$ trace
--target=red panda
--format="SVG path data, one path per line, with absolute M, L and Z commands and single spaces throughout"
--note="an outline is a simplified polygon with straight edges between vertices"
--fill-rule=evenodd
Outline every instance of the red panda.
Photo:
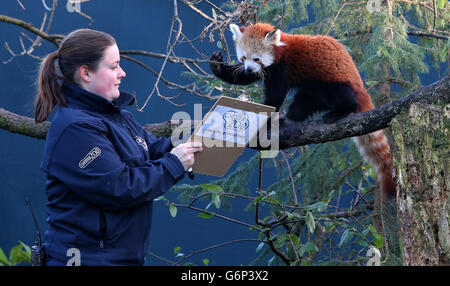
M 295 92 L 293 100 L 289 107 L 286 116 L 287 120 L 302 121 L 318 111 L 329 111 L 323 117 L 324 122 L 334 122 L 354 112 L 362 112 L 375 108 L 364 86 L 359 73 L 351 57 L 342 44 L 333 38 L 328 36 L 295 35 L 284 33 L 268 24 L 259 23 L 246 27 L 240 27 L 231 23 L 230 28 L 232 32 L 239 64 L 229 65 L 223 62 L 223 58 L 220 52 L 214 52 L 210 59 L 210 68 L 217 77 L 231 84 L 247 85 L 259 80 L 263 80 L 265 89 L 264 104 L 274 106 L 278 111 L 282 105 L 287 95 L 291 90 Z M 396 185 L 392 177 L 390 149 L 383 130 L 353 138 L 363 156 L 371 162 L 376 170 L 378 183 L 384 197 L 391 198 L 396 195 Z

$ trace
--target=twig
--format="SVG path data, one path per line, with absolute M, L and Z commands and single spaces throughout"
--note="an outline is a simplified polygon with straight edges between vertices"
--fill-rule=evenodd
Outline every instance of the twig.
M 81 10 L 77 8 L 75 4 L 78 2 L 79 3 L 90 1 L 91 0 L 68 0 L 70 5 L 71 3 L 72 5 L 72 7 L 73 11 L 74 11 L 83 17 L 84 17 L 90 21 L 92 25 L 93 21 L 94 22 L 93 18 L 86 14 L 82 12 L 81 11 Z
M 190 85 L 183 86 L 179 84 L 170 81 L 161 76 L 160 79 L 166 86 L 175 88 L 183 90 L 191 94 L 197 95 L 197 96 L 205 98 L 212 100 L 213 98 L 209 95 L 211 94 L 204 94 L 199 92 L 194 88 L 189 88 Z M 121 54 L 121 58 L 123 58 L 133 62 L 139 65 L 152 73 L 153 75 L 158 76 L 158 73 L 150 67 L 142 62 L 132 57 L 131 57 Z M 178 104 L 171 101 L 174 97 L 169 98 L 169 97 L 164 96 L 163 98 L 168 101 L 172 104 L 176 106 L 185 106 L 185 104 Z
M 52 7 L 50 11 L 50 16 L 49 21 L 47 25 L 47 27 L 45 31 L 47 34 L 50 31 L 51 25 L 53 21 L 54 14 L 56 10 L 57 4 L 57 0 L 53 0 Z
M 213 22 L 214 20 L 214 19 L 205 14 L 205 13 L 196 7 L 191 3 L 187 1 L 183 0 L 181 0 L 182 2 L 183 3 L 189 7 L 194 11 L 204 18 L 208 20 L 209 21 Z
M 174 206 L 178 207 L 185 208 L 195 211 L 203 213 L 206 213 L 212 216 L 231 222 L 259 231 L 261 229 L 259 228 L 244 222 L 234 219 L 228 217 L 209 211 L 205 209 L 198 208 L 191 205 L 180 204 L 174 203 Z
M 222 243 L 221 243 L 208 247 L 194 251 L 187 255 L 182 257 L 176 264 L 179 265 L 189 258 L 200 253 L 208 251 L 224 246 L 231 244 L 243 242 L 249 242 L 247 241 L 253 242 L 257 242 L 261 243 L 262 242 L 267 244 L 267 242 L 262 240 L 256 239 L 246 238 L 248 239 L 238 239 Z
M 347 2 L 343 3 L 343 4 L 338 11 L 335 16 L 326 34 L 326 35 L 330 35 L 329 34 L 334 26 L 337 19 L 344 8 L 349 5 L 358 5 L 367 3 L 367 1 L 363 1 L 361 2 Z
M 291 182 L 292 191 L 294 199 L 294 206 L 297 207 L 298 205 L 298 200 L 295 188 L 295 186 L 292 173 L 289 162 L 283 151 L 280 151 L 280 152 L 282 156 L 285 161 L 289 173 L 289 177 Z
M 434 34 L 436 30 L 437 14 L 436 0 L 433 0 L 433 5 L 434 15 L 433 28 L 433 32 Z
M 19 26 L 31 32 L 52 43 L 57 47 L 59 46 L 59 41 L 61 41 L 64 37 L 64 35 L 54 34 L 48 34 L 42 31 L 35 27 L 31 24 L 25 22 L 19 19 L 14 18 L 4 15 L 0 15 L 0 22 L 3 22 Z
M 18 4 L 20 5 L 23 10 L 27 10 L 26 9 L 23 4 L 22 4 L 20 0 L 17 0 Z
M 423 37 L 432 38 L 440 39 L 444 40 L 448 40 L 449 38 L 448 36 L 440 35 L 433 33 L 421 33 L 411 32 L 407 32 L 408 35 L 413 36 Z
M 156 58 L 166 59 L 166 57 L 169 62 L 175 63 L 179 63 L 183 61 L 191 63 L 196 63 L 209 62 L 209 60 L 196 59 L 192 59 L 183 57 L 174 57 L 167 54 L 158 53 L 140 50 L 121 50 L 120 53 L 122 55 L 139 55 L 151 57 Z
M 177 0 L 173 0 L 174 10 L 174 15 L 172 21 L 169 37 L 167 45 L 168 47 L 167 55 L 165 58 L 159 73 L 157 79 L 151 92 L 147 98 L 143 106 L 142 107 L 137 109 L 138 111 L 142 112 L 145 107 L 156 90 L 157 94 L 162 97 L 160 94 L 158 86 L 160 80 L 166 64 L 168 60 L 169 55 L 172 54 L 175 44 L 177 43 L 182 31 L 182 22 L 179 17 L 178 15 L 178 11 Z M 178 23 L 178 31 L 175 37 L 174 43 L 172 45 L 170 42 L 174 27 L 175 23 Z
M 160 260 L 169 264 L 174 265 L 181 266 L 176 262 L 172 261 L 166 258 L 159 256 L 158 255 L 154 253 L 149 250 L 145 251 L 152 256 Z
M 260 194 L 261 194 L 262 190 L 262 169 L 263 171 L 262 162 L 262 157 L 260 153 L 259 163 L 258 188 L 257 193 Z M 259 215 L 260 201 L 255 203 L 255 223 L 264 227 L 270 226 L 259 219 Z

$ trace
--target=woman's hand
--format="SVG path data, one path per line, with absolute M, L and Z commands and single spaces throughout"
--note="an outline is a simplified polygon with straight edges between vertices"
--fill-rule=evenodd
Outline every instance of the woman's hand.
M 195 161 L 194 157 L 194 153 L 199 152 L 203 150 L 201 142 L 187 142 L 182 144 L 181 144 L 171 150 L 170 154 L 171 153 L 178 157 L 186 170 L 188 170 L 193 165 Z

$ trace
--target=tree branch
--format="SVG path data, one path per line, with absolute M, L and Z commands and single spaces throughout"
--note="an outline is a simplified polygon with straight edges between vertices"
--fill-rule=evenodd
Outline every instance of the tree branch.
M 20 134 L 28 136 L 33 138 L 40 139 L 45 139 L 50 125 L 49 120 L 39 124 L 36 124 L 33 118 L 22 116 L 8 111 L 0 107 L 0 128 L 11 132 Z
M 344 138 L 358 136 L 370 133 L 388 127 L 392 119 L 402 111 L 407 108 L 413 103 L 421 102 L 429 104 L 441 101 L 448 104 L 450 101 L 450 76 L 448 75 L 439 81 L 430 85 L 422 87 L 411 94 L 372 110 L 366 112 L 353 114 L 345 118 L 334 123 L 328 124 L 320 120 L 308 120 L 301 123 L 287 121 L 285 125 L 280 128 L 279 141 L 280 139 L 280 149 L 283 149 L 295 146 L 300 146 L 313 143 L 321 143 L 339 140 Z
M 358 136 L 370 133 L 380 129 L 386 128 L 390 124 L 391 120 L 403 110 L 407 109 L 411 104 L 420 102 L 429 104 L 439 102 L 450 103 L 450 76 L 448 75 L 440 81 L 427 86 L 424 86 L 411 94 L 372 110 L 361 113 L 353 114 L 343 119 L 331 124 L 327 124 L 320 120 L 308 120 L 301 123 L 295 122 L 288 122 L 280 128 L 279 141 L 280 139 L 280 149 L 284 149 L 295 146 L 300 146 L 315 143 L 321 143 L 339 140 L 344 138 Z M 12 132 L 39 139 L 45 139 L 50 123 L 47 121 L 40 124 L 35 124 L 32 118 L 21 116 L 0 108 L 0 128 Z M 169 137 L 176 128 L 182 124 L 178 122 L 165 121 L 165 122 L 144 125 L 144 128 L 156 136 L 162 136 Z
M 53 34 L 49 34 L 40 30 L 29 23 L 27 23 L 22 20 L 14 18 L 4 15 L 0 15 L 0 22 L 3 22 L 19 26 L 41 37 L 42 38 L 47 40 L 52 43 L 57 47 L 59 46 L 59 41 L 61 41 L 64 37 L 64 35 Z

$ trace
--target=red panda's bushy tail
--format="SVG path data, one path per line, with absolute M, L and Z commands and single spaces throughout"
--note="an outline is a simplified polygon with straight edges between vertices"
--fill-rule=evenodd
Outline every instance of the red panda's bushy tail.
M 389 199 L 393 199 L 397 193 L 397 188 L 396 183 L 393 179 L 392 174 L 390 147 L 382 129 L 374 132 L 354 138 L 354 140 L 362 156 L 370 162 L 374 167 L 376 171 L 376 178 L 384 198 Z M 362 85 L 355 89 L 359 105 L 358 112 L 366 111 L 374 108 L 374 106 L 369 95 L 362 86 Z
M 376 175 L 378 183 L 384 198 L 391 199 L 396 196 L 396 184 L 392 177 L 390 149 L 389 145 L 383 131 L 379 129 L 378 131 L 368 134 L 360 136 L 354 139 L 362 156 L 368 160 L 374 167 L 376 171 Z

